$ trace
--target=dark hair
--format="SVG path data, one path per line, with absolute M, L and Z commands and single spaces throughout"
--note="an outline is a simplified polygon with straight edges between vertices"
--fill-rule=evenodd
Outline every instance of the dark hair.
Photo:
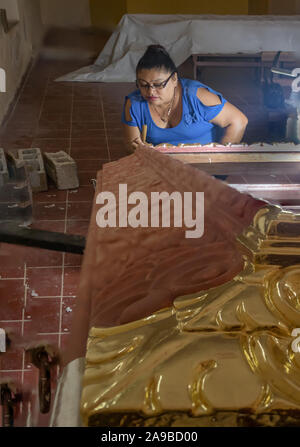
M 136 68 L 136 73 L 143 69 L 153 69 L 151 68 L 165 69 L 166 72 L 178 72 L 175 64 L 166 50 L 163 46 L 159 45 L 149 45 L 146 51 L 139 61 Z

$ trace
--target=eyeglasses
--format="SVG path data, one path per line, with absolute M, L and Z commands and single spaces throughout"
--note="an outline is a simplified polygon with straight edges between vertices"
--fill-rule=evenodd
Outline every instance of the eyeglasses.
M 175 71 L 173 71 L 169 77 L 164 81 L 160 83 L 156 83 L 150 84 L 144 81 L 136 80 L 136 84 L 137 88 L 143 89 L 147 89 L 147 90 L 152 88 L 153 89 L 160 90 L 166 87 L 166 86 L 168 82 L 175 73 Z

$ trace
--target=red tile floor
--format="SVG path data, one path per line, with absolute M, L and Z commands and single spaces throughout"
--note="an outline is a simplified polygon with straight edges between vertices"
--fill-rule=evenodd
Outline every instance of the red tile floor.
M 34 194 L 33 228 L 37 228 L 75 234 L 86 235 L 93 196 L 93 188 L 90 181 L 105 162 L 117 159 L 126 155 L 122 142 L 122 131 L 120 117 L 124 96 L 133 89 L 133 84 L 123 83 L 55 83 L 54 78 L 86 65 L 88 61 L 78 60 L 74 61 L 40 57 L 31 68 L 10 115 L 0 130 L 0 146 L 7 150 L 19 148 L 38 147 L 44 152 L 63 150 L 70 154 L 77 162 L 80 182 L 80 186 L 77 190 L 59 191 L 50 183 L 48 192 Z M 50 344 L 60 352 L 66 348 L 73 308 L 76 303 L 76 294 L 82 256 L 1 243 L 0 248 L 0 327 L 4 328 L 12 339 L 12 344 L 6 355 L 0 357 L 0 382 L 12 382 L 22 393 L 22 401 L 16 407 L 15 426 L 43 426 L 49 423 L 49 414 L 40 415 L 38 405 L 38 369 L 30 364 L 25 349 L 34 344 Z M 254 79 L 253 73 L 227 69 L 217 69 L 213 72 L 207 70 L 202 81 L 224 93 L 225 97 L 245 111 L 249 118 L 249 125 L 244 141 L 249 142 L 266 140 L 267 114 L 262 104 L 261 92 Z M 190 59 L 181 68 L 182 74 L 192 78 L 192 68 Z M 58 366 L 52 371 L 52 388 L 53 394 L 60 371 Z M 248 181 L 245 177 L 237 176 L 230 181 L 241 183 Z

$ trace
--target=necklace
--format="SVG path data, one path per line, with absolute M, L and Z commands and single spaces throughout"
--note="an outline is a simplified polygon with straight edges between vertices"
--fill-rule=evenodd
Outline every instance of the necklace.
M 174 92 L 172 100 L 168 108 L 167 115 L 166 117 L 161 116 L 160 114 L 154 105 L 153 103 L 153 107 L 155 111 L 161 120 L 162 122 L 167 123 L 169 121 L 169 117 L 172 110 L 176 94 L 176 86 L 174 89 Z

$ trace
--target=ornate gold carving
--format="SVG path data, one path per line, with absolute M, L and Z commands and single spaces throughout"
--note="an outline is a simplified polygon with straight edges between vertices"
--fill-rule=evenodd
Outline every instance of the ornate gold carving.
M 279 425 L 288 419 L 300 422 L 300 353 L 292 349 L 292 330 L 300 325 L 300 215 L 285 212 L 273 205 L 258 210 L 252 223 L 236 241 L 244 256 L 244 268 L 234 279 L 220 286 L 197 293 L 176 298 L 172 307 L 163 309 L 148 317 L 125 325 L 108 328 L 91 328 L 89 336 L 83 385 L 81 412 L 85 425 L 172 425 L 176 426 L 231 425 L 250 425 L 259 419 L 261 425 Z

